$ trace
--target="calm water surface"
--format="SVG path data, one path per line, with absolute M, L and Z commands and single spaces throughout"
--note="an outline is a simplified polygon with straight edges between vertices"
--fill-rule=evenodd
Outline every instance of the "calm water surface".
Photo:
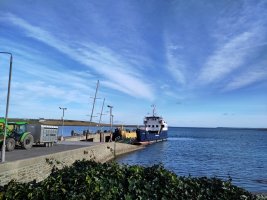
M 154 164 L 162 163 L 168 169 L 176 173 L 177 175 L 186 176 L 190 175 L 195 176 L 206 176 L 211 177 L 215 176 L 221 178 L 226 179 L 230 176 L 233 180 L 234 184 L 244 188 L 252 192 L 267 192 L 267 131 L 260 130 L 242 129 L 212 128 L 170 128 L 168 141 L 163 142 L 150 145 L 144 149 L 124 156 L 119 157 L 116 161 L 120 163 L 131 164 L 137 164 L 145 166 L 150 166 Z

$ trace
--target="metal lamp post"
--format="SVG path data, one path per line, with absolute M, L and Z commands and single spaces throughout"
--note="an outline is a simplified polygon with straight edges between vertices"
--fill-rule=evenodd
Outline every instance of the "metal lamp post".
M 5 120 L 5 124 L 4 135 L 2 149 L 1 162 L 5 162 L 5 153 L 6 143 L 5 145 L 6 141 L 7 127 L 8 123 L 7 125 L 8 112 L 9 106 L 10 88 L 11 86 L 12 70 L 12 64 L 13 58 L 12 53 L 6 52 L 0 52 L 0 53 L 5 54 L 11 55 L 10 56 L 10 61 L 9 76 L 8 87 L 7 98 L 6 107 Z
M 112 141 L 112 131 L 113 121 L 112 108 L 114 107 L 109 105 L 106 107 L 110 108 L 110 141 Z
M 61 142 L 63 138 L 64 128 L 64 113 L 66 109 L 67 111 L 67 108 L 59 107 L 60 110 L 61 108 L 63 112 L 62 115 L 62 125 L 61 138 Z

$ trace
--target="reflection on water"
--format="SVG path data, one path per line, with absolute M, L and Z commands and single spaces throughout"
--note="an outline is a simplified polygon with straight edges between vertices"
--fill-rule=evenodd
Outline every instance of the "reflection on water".
M 193 176 L 215 176 L 219 178 L 228 179 L 230 175 L 233 181 L 233 183 L 246 189 L 253 192 L 267 192 L 267 132 L 260 130 L 238 129 L 233 129 L 183 128 L 170 128 L 169 133 L 169 137 L 167 141 L 153 144 L 144 149 L 118 158 L 116 162 L 130 164 L 138 164 L 146 166 L 149 166 L 153 164 L 163 163 L 165 167 L 179 175 L 184 176 L 192 175 Z

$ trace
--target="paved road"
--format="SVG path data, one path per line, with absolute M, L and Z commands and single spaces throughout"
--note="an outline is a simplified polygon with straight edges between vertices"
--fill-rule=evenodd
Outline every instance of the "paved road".
M 56 144 L 52 147 L 37 146 L 33 146 L 31 149 L 27 150 L 21 148 L 17 148 L 13 151 L 11 152 L 7 152 L 6 150 L 6 160 L 7 162 L 19 160 L 24 159 L 41 156 L 59 152 L 76 149 L 78 148 L 82 148 L 88 146 L 92 146 L 97 145 L 100 143 L 86 142 L 62 142 L 57 144 Z M 0 153 L 2 153 L 1 150 Z

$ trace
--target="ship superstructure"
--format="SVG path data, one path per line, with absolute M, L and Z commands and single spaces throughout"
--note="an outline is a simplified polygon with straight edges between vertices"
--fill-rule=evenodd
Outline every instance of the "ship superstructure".
M 146 142 L 151 142 L 155 141 L 155 142 L 167 139 L 168 135 L 167 133 L 168 131 L 168 126 L 166 121 L 161 117 L 156 115 L 155 111 L 155 107 L 153 104 L 153 112 L 151 116 L 146 116 L 144 119 L 144 127 L 141 128 L 136 130 L 137 136 L 137 142 L 141 143 Z

